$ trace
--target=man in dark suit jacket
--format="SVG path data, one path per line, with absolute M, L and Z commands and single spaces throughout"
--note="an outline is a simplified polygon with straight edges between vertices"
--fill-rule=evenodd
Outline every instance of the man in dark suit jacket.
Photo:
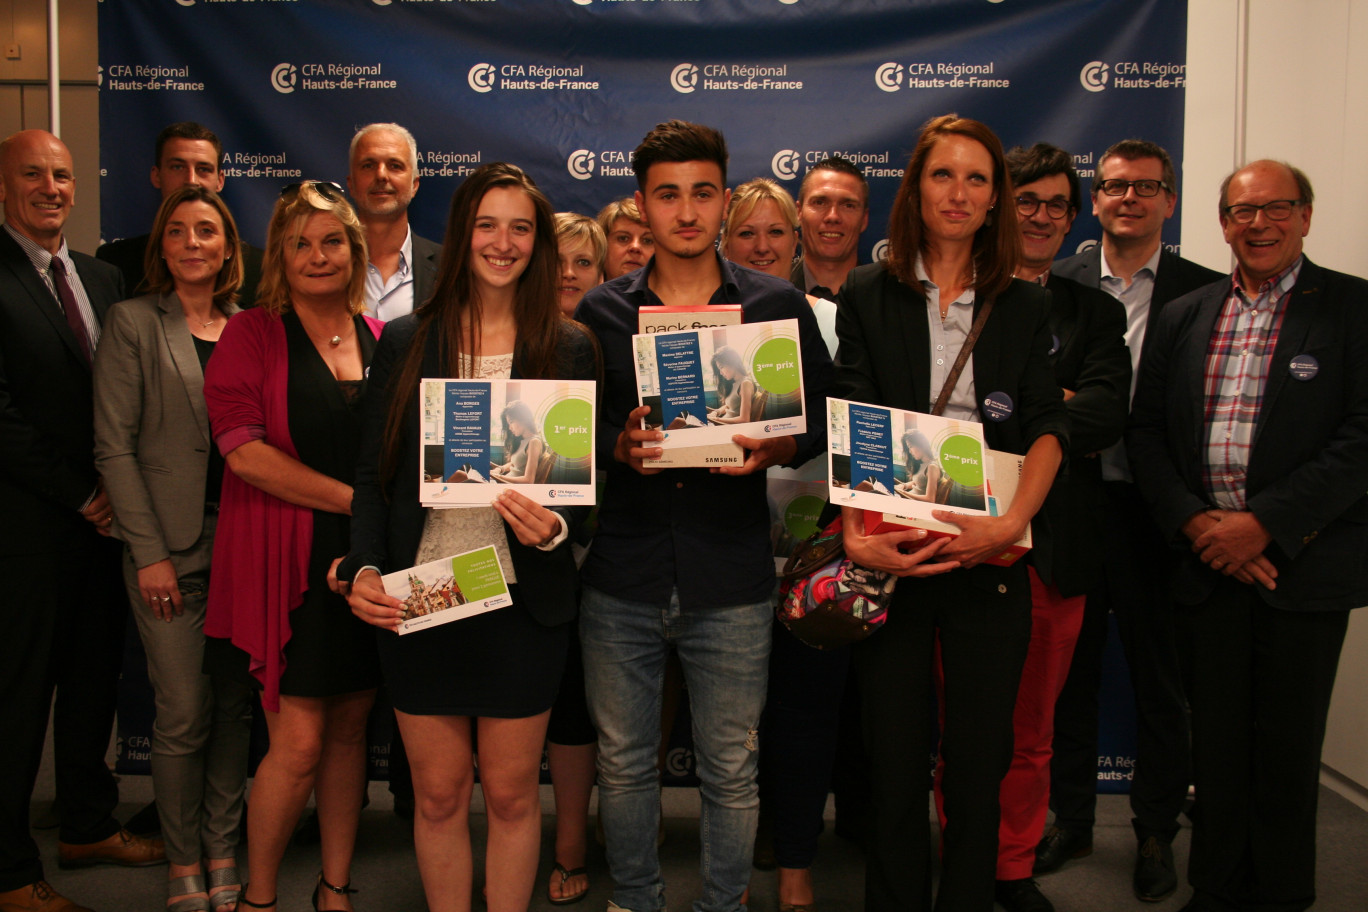
M 1125 311 L 1110 295 L 1052 274 L 1050 269 L 1079 209 L 1079 180 L 1068 152 L 1040 142 L 1029 149 L 1013 148 L 1005 157 L 1017 194 L 1013 204 L 1023 241 L 1023 260 L 1016 277 L 1045 284 L 1052 296 L 1047 315 L 1051 338 L 1050 358 L 1056 382 L 1063 388 L 1070 422 L 1069 454 L 1034 521 L 1031 558 L 1031 637 L 1014 710 L 1014 759 L 1001 785 L 996 899 L 1009 912 L 1050 912 L 1052 906 L 1031 877 L 1048 808 L 1050 742 L 1055 703 L 1065 679 L 1084 615 L 1085 596 L 1100 576 L 1103 492 L 1098 452 L 1119 440 L 1126 421 L 1132 364 L 1124 341 Z
M 350 142 L 348 187 L 366 234 L 369 259 L 366 290 L 367 311 L 385 322 L 407 314 L 426 302 L 433 294 L 442 246 L 412 233 L 406 212 L 419 187 L 416 140 L 408 130 L 395 123 L 375 123 L 362 127 Z
M 1238 264 L 1234 275 L 1184 297 L 1167 308 L 1147 344 L 1127 442 L 1136 481 L 1167 542 L 1177 546 L 1173 585 L 1181 643 L 1193 653 L 1188 668 L 1198 805 L 1188 875 L 1196 891 L 1184 912 L 1262 909 L 1298 912 L 1314 904 L 1316 817 L 1321 744 L 1349 610 L 1368 603 L 1368 290 L 1368 281 L 1319 268 L 1301 252 L 1311 220 L 1313 193 L 1305 174 L 1281 162 L 1257 161 L 1231 174 L 1222 185 L 1221 224 Z
M 40 763 L 55 684 L 54 758 L 60 816 L 59 862 L 63 867 L 97 863 L 156 864 L 165 858 L 160 843 L 129 835 L 111 815 L 118 801 L 117 785 L 103 760 L 112 729 L 127 603 L 121 585 L 118 543 L 107 537 L 113 516 L 94 467 L 91 362 L 105 309 L 122 296 L 122 280 L 116 269 L 67 249 L 62 230 L 75 194 L 71 155 L 59 139 L 44 131 L 29 129 L 0 143 L 0 192 L 6 219 L 0 234 L 0 517 L 0 578 L 6 579 L 6 595 L 0 603 L 0 726 L 9 763 L 0 779 L 0 903 L 6 910 L 79 911 L 46 884 L 39 850 L 29 831 L 29 804 Z
M 162 200 L 175 190 L 187 184 L 207 187 L 221 193 L 225 179 L 220 167 L 223 156 L 222 142 L 210 129 L 194 122 L 179 122 L 164 128 L 157 137 L 154 161 L 150 177 L 152 185 L 161 191 Z M 124 277 L 124 290 L 129 295 L 137 294 L 145 275 L 145 260 L 150 234 L 116 240 L 102 245 L 96 250 L 96 257 L 118 267 Z M 260 279 L 263 251 L 244 242 L 242 248 L 244 280 L 239 292 L 238 305 L 245 308 L 255 305 L 256 289 Z
M 1177 888 L 1170 846 L 1190 784 L 1187 715 L 1172 628 L 1171 606 L 1156 568 L 1165 548 L 1133 485 L 1121 443 L 1099 456 L 1105 489 L 1102 579 L 1088 594 L 1084 620 L 1068 678 L 1056 708 L 1050 803 L 1057 817 L 1038 846 L 1036 873 L 1045 873 L 1091 851 L 1096 796 L 1098 697 L 1109 612 L 1116 616 L 1136 698 L 1137 749 L 1130 798 L 1138 847 L 1132 887 L 1140 900 L 1159 901 Z M 1104 230 L 1100 245 L 1054 265 L 1053 275 L 1108 292 L 1126 308 L 1126 338 L 1134 368 L 1138 364 L 1146 332 L 1168 301 L 1219 278 L 1219 274 L 1162 249 L 1161 231 L 1177 204 L 1176 172 L 1166 151 L 1150 142 L 1126 139 L 1104 152 L 1091 191 L 1093 210 Z
M 868 183 L 859 167 L 844 157 L 835 156 L 824 159 L 807 172 L 801 185 L 797 204 L 803 255 L 794 260 L 791 270 L 791 280 L 801 291 L 834 301 L 848 273 L 857 263 L 859 238 L 868 226 Z

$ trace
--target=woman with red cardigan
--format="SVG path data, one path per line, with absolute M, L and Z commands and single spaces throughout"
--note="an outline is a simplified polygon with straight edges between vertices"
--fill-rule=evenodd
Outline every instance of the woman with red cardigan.
M 275 909 L 277 872 L 291 834 L 311 793 L 316 792 L 323 866 L 313 898 L 314 909 L 350 910 L 350 868 L 365 779 L 365 724 L 380 677 L 372 633 L 327 586 L 331 565 L 347 551 L 353 482 L 360 439 L 359 405 L 369 362 L 381 324 L 362 315 L 367 255 L 362 228 L 339 188 L 319 181 L 285 187 L 271 217 L 257 308 L 238 314 L 227 324 L 205 378 L 205 390 L 214 440 L 227 459 L 205 627 L 207 671 L 239 677 L 261 690 L 271 745 L 255 776 L 248 827 L 250 882 L 239 901 L 251 909 Z

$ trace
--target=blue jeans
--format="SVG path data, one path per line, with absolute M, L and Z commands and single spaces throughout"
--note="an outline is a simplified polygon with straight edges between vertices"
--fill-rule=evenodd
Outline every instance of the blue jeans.
M 660 812 L 657 758 L 660 740 L 661 697 L 667 652 L 674 646 L 683 668 L 693 723 L 692 731 L 701 799 L 700 821 L 702 898 L 693 903 L 694 912 L 735 912 L 749 880 L 759 803 L 756 779 L 759 722 L 765 699 L 773 606 L 769 602 L 682 610 L 676 591 L 667 604 L 632 603 L 585 586 L 580 623 L 589 709 L 599 733 L 598 775 L 599 811 L 604 825 L 607 857 L 615 885 L 613 903 L 632 912 L 660 912 L 665 909 L 664 888 L 655 841 Z

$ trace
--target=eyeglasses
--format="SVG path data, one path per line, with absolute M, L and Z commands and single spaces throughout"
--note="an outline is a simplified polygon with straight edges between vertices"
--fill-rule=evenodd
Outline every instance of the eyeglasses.
M 308 180 L 289 184 L 283 187 L 280 192 L 280 198 L 297 195 L 302 187 L 307 186 L 314 190 L 332 203 L 343 199 L 343 189 L 338 183 L 313 180 Z
M 1046 200 L 1040 199 L 1034 196 L 1017 196 L 1015 200 L 1017 212 L 1023 217 L 1029 218 L 1035 215 L 1041 206 L 1044 206 L 1049 216 L 1054 219 L 1060 219 L 1065 217 L 1072 207 L 1068 200 L 1057 198 Z
M 1149 179 L 1130 181 L 1119 179 L 1109 179 L 1098 182 L 1097 187 L 1104 195 L 1118 197 L 1126 195 L 1128 189 L 1133 188 L 1137 196 L 1148 198 L 1157 196 L 1161 189 L 1168 192 L 1172 192 L 1172 188 L 1162 181 Z
M 1243 204 L 1224 207 L 1222 212 L 1233 221 L 1240 224 L 1247 224 L 1253 222 L 1258 212 L 1262 211 L 1267 219 L 1274 221 L 1283 221 L 1289 218 L 1296 207 L 1303 204 L 1303 200 L 1275 200 L 1261 205 Z

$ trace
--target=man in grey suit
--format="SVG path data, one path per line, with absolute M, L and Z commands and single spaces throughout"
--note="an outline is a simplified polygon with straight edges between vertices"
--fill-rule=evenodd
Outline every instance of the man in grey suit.
M 29 829 L 29 806 L 42 754 L 49 712 L 54 715 L 54 760 L 60 816 L 59 864 L 64 867 L 101 863 L 141 865 L 164 861 L 161 842 L 132 836 L 111 816 L 118 800 L 117 785 L 104 760 L 112 728 L 127 606 L 120 580 L 118 543 L 107 537 L 114 517 L 94 466 L 91 362 L 106 309 L 123 295 L 118 269 L 68 249 L 62 230 L 74 200 L 74 170 L 67 146 L 47 131 L 27 130 L 0 142 L 0 194 L 6 218 L 0 233 L 0 517 L 0 575 L 7 583 L 0 605 L 0 743 L 5 744 L 5 773 L 0 778 L 0 907 L 9 912 L 80 912 L 81 908 L 60 895 L 45 881 L 40 853 Z
M 1177 885 L 1170 845 L 1179 828 L 1177 817 L 1184 806 L 1190 779 L 1188 723 L 1174 636 L 1172 607 L 1162 572 L 1168 547 L 1144 506 L 1129 471 L 1122 443 L 1101 452 L 1106 512 L 1102 582 L 1088 593 L 1083 624 L 1068 677 L 1056 705 L 1050 802 L 1057 818 L 1037 846 L 1036 874 L 1051 872 L 1068 860 L 1091 853 L 1096 796 L 1098 701 L 1109 612 L 1115 614 L 1135 693 L 1137 745 L 1130 799 L 1138 848 L 1132 883 L 1136 897 L 1154 903 L 1173 893 Z M 1155 143 L 1125 139 L 1104 152 L 1091 188 L 1093 211 L 1104 229 L 1101 244 L 1054 265 L 1053 274 L 1110 293 L 1126 309 L 1126 340 L 1136 374 L 1147 329 L 1167 302 L 1222 277 L 1163 248 L 1160 237 L 1165 220 L 1173 215 L 1178 200 L 1176 171 L 1167 152 Z
M 367 312 L 386 322 L 411 312 L 432 296 L 441 248 L 438 244 L 412 233 L 406 212 L 419 187 L 416 140 L 406 128 L 394 123 L 372 123 L 361 128 L 350 141 L 348 186 L 359 218 L 365 230 L 369 257 L 366 286 Z

